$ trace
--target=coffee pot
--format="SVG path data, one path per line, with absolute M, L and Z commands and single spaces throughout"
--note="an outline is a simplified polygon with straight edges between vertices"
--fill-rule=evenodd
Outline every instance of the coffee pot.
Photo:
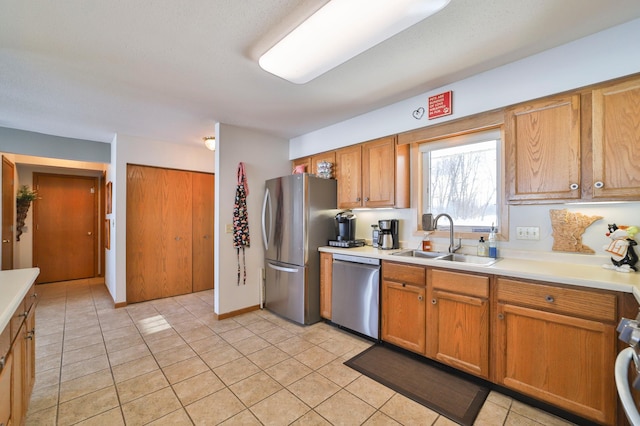
M 399 248 L 398 230 L 399 226 L 399 219 L 390 219 L 388 220 L 379 220 L 378 224 L 380 229 L 378 243 L 378 248 L 385 249 L 395 249 Z

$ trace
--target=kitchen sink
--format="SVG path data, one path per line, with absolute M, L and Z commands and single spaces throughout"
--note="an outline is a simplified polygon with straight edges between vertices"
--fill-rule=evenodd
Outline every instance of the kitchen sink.
M 446 254 L 443 256 L 435 258 L 438 260 L 466 263 L 484 266 L 488 266 L 496 263 L 499 259 L 490 258 L 486 257 L 471 255 L 454 253 L 450 254 Z
M 436 252 L 416 250 L 406 250 L 404 251 L 392 253 L 394 255 L 407 257 L 428 258 L 432 259 L 437 258 L 448 255 L 448 253 L 442 252 Z
M 457 253 L 435 252 L 416 250 L 406 250 L 398 252 L 392 253 L 393 255 L 406 257 L 425 258 L 444 261 L 465 263 L 482 266 L 488 266 L 496 263 L 499 259 Z

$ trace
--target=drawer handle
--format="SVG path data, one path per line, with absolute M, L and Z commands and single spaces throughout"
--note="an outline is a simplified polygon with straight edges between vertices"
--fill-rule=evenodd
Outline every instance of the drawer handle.
M 0 370 L 1 370 L 5 367 L 6 361 L 5 355 L 4 357 L 3 355 L 0 359 Z
M 33 334 L 35 334 L 31 331 L 30 331 L 26 334 L 25 339 L 33 340 Z
M 26 311 L 20 314 L 18 314 L 18 317 L 27 317 L 28 313 L 28 311 Z
M 545 296 L 545 301 L 550 302 L 548 303 L 553 303 L 554 301 L 554 297 L 550 295 L 546 295 L 548 296 Z

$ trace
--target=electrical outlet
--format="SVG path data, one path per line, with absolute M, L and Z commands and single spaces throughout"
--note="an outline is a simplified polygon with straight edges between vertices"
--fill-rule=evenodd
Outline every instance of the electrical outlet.
M 516 227 L 516 239 L 521 240 L 540 240 L 539 231 L 539 227 Z
M 233 233 L 233 224 L 226 224 L 225 231 L 225 232 L 229 234 L 232 233 Z

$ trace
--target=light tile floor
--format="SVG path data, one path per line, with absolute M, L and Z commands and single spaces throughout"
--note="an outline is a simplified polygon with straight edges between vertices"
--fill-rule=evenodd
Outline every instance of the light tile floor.
M 40 285 L 36 288 L 40 298 L 36 313 L 36 381 L 27 418 L 27 425 L 193 425 L 223 424 L 228 425 L 454 425 L 451 421 L 345 366 L 343 362 L 368 347 L 370 342 L 323 323 L 302 327 L 282 319 L 267 311 L 258 311 L 219 321 L 213 315 L 213 291 L 208 291 L 131 305 L 116 310 L 102 280 L 81 280 L 72 282 Z M 569 425 L 565 421 L 492 391 L 476 420 L 476 425 Z

